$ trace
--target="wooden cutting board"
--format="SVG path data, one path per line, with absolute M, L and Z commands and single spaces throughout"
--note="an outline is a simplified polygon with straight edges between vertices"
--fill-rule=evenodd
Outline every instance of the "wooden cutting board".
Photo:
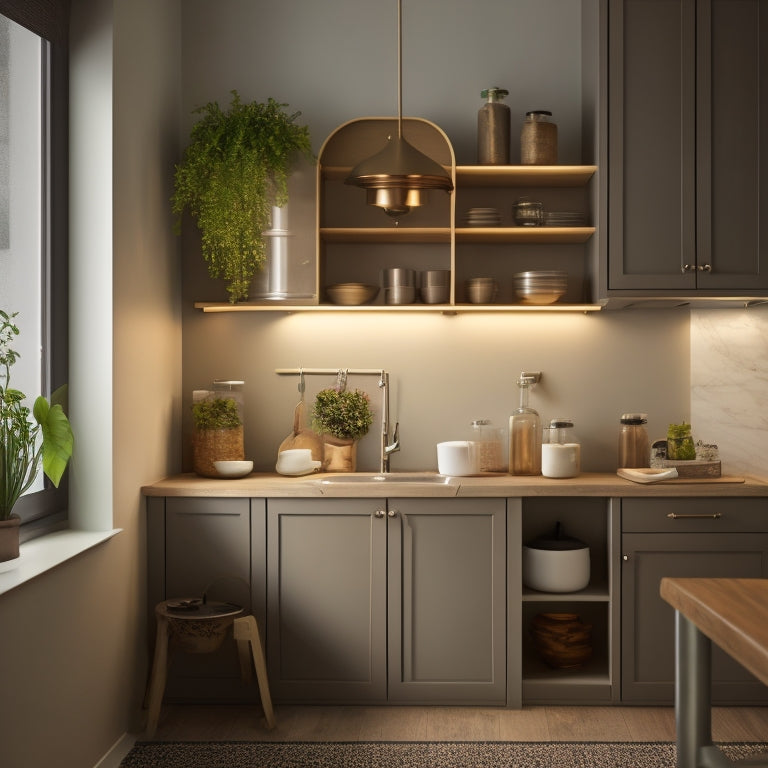
M 705 477 L 679 477 L 671 478 L 663 476 L 663 471 L 645 468 L 639 468 L 635 469 L 617 469 L 618 476 L 633 482 L 645 484 L 658 483 L 671 484 L 728 483 L 744 483 L 746 478 L 733 476 Z

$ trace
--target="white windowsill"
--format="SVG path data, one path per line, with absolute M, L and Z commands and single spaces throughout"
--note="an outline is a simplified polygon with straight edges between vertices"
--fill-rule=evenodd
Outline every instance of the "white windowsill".
M 39 575 L 111 538 L 123 529 L 112 529 L 105 531 L 90 531 L 64 530 L 45 535 L 21 544 L 18 564 L 10 570 L 0 573 L 0 594 L 7 592 Z

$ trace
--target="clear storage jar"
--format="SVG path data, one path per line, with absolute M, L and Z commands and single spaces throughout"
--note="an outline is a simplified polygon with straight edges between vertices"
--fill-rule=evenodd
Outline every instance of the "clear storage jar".
M 650 446 L 648 434 L 645 425 L 647 421 L 647 415 L 643 413 L 626 413 L 621 416 L 618 446 L 618 468 L 639 468 L 650 467 Z
M 472 420 L 471 429 L 471 441 L 476 443 L 478 448 L 479 472 L 506 472 L 506 465 L 503 450 L 502 430 L 493 426 L 490 420 L 486 419 Z
M 243 420 L 244 414 L 243 381 L 227 380 L 214 380 L 211 390 L 197 390 L 193 392 L 192 414 L 193 418 L 192 446 L 193 460 L 193 470 L 196 474 L 207 477 L 220 477 L 214 465 L 215 461 L 244 461 L 244 435 Z
M 565 418 L 552 419 L 549 426 L 543 430 L 541 471 L 543 476 L 554 478 L 566 478 L 575 477 L 580 474 L 581 445 L 575 435 L 573 421 Z

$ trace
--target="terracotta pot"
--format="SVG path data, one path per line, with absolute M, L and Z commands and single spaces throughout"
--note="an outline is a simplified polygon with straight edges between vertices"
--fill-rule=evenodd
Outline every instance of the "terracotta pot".
M 324 447 L 323 470 L 329 472 L 355 472 L 357 464 L 357 441 L 350 439 L 341 439 L 328 435 L 324 435 Z
M 0 562 L 4 562 L 15 559 L 19 557 L 19 534 L 20 518 L 16 515 L 13 515 L 7 520 L 0 521 Z

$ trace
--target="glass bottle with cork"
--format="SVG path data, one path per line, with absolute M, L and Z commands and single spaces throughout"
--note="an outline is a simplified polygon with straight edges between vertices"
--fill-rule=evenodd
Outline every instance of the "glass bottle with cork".
M 510 108 L 501 100 L 509 94 L 507 90 L 497 87 L 482 90 L 481 95 L 487 101 L 478 112 L 477 142 L 478 164 L 483 165 L 505 165 L 510 163 L 510 133 L 511 117 Z
M 541 447 L 542 433 L 539 413 L 528 405 L 529 388 L 540 380 L 541 373 L 522 372 L 517 382 L 520 389 L 520 405 L 510 417 L 509 426 L 509 472 L 514 475 L 541 475 Z

